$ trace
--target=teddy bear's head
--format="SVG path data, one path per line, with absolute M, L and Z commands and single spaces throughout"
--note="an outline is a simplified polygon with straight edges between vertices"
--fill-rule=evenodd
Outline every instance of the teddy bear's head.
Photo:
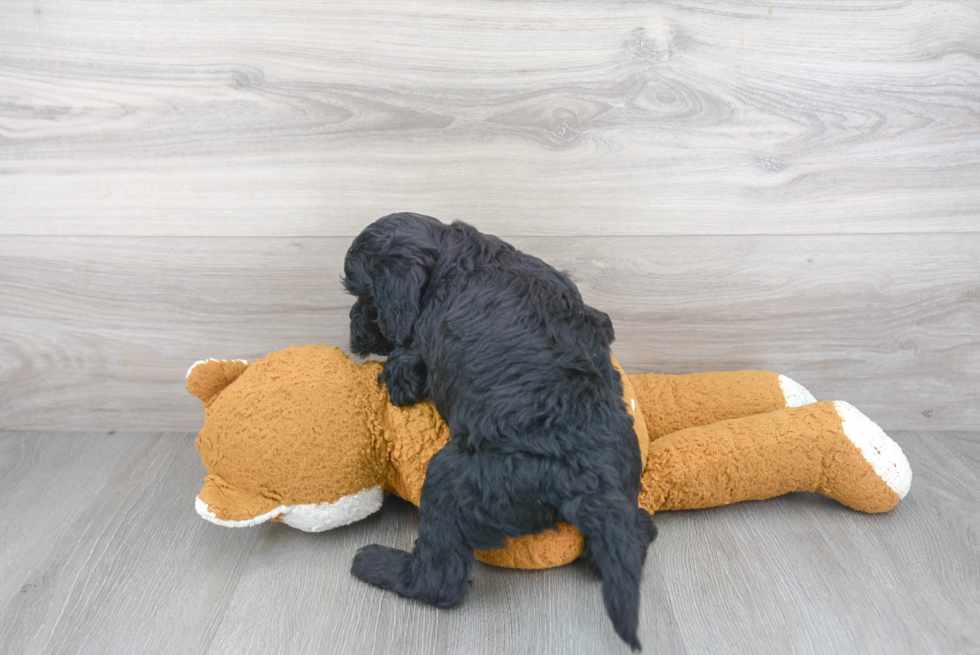
M 193 365 L 187 375 L 187 389 L 203 402 L 206 420 L 196 442 L 208 473 L 196 503 L 199 515 L 224 526 L 244 527 L 275 519 L 306 531 L 321 531 L 356 521 L 380 509 L 383 497 L 377 452 L 377 418 L 385 398 L 375 382 L 381 365 L 372 361 L 358 367 L 338 348 L 311 346 L 277 351 L 251 364 L 238 360 L 210 360 Z

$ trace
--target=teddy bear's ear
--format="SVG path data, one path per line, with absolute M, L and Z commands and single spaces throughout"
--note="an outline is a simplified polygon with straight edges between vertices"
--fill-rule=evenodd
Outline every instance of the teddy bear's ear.
M 196 362 L 189 369 L 186 376 L 187 390 L 193 395 L 200 399 L 205 408 L 209 407 L 211 404 L 226 387 L 237 379 L 248 367 L 248 362 L 244 360 L 220 360 L 210 359 Z

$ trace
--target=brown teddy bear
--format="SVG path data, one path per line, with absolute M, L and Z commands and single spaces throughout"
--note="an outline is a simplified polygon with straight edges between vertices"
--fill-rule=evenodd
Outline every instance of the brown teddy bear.
M 385 491 L 417 504 L 428 460 L 449 441 L 449 429 L 429 401 L 399 409 L 376 382 L 383 365 L 373 360 L 357 365 L 337 347 L 307 346 L 277 351 L 251 364 L 241 360 L 209 360 L 196 363 L 187 373 L 187 389 L 204 403 L 205 423 L 196 442 L 208 474 L 195 504 L 200 515 L 213 523 L 237 528 L 273 520 L 307 531 L 321 531 L 349 524 L 380 509 Z M 846 402 L 816 402 L 806 389 L 782 375 L 757 370 L 683 375 L 626 375 L 616 363 L 623 382 L 625 404 L 632 415 L 644 465 L 639 505 L 650 511 L 703 508 L 747 500 L 760 500 L 796 491 L 818 492 L 862 512 L 883 512 L 892 509 L 908 492 L 912 473 L 901 448 L 867 417 Z M 559 529 L 509 540 L 504 548 L 476 553 L 477 560 L 500 566 L 529 569 L 553 567 L 575 560 L 583 551 L 583 538 L 572 525 L 559 524 Z

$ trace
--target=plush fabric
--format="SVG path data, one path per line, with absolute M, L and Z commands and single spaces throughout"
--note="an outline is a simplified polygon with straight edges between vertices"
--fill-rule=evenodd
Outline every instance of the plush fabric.
M 197 442 L 208 475 L 196 505 L 201 516 L 220 525 L 242 527 L 278 519 L 304 530 L 329 529 L 364 518 L 381 505 L 368 491 L 377 487 L 417 504 L 428 461 L 449 441 L 448 428 L 430 402 L 396 408 L 376 381 L 383 364 L 371 361 L 357 365 L 337 347 L 309 346 L 277 351 L 249 365 L 239 360 L 209 360 L 195 364 L 187 374 L 187 389 L 203 401 L 205 421 Z M 760 500 L 795 491 L 816 491 L 860 512 L 883 512 L 891 509 L 908 493 L 912 472 L 899 446 L 858 410 L 843 402 L 812 402 L 806 390 L 776 373 L 749 371 L 679 375 L 626 375 L 616 363 L 624 388 L 623 402 L 633 419 L 644 465 L 639 505 L 649 512 L 710 507 L 746 500 Z M 570 562 L 583 553 L 584 541 L 574 527 L 560 523 L 559 530 L 508 540 L 506 548 L 477 552 L 479 561 L 512 568 L 547 568 Z

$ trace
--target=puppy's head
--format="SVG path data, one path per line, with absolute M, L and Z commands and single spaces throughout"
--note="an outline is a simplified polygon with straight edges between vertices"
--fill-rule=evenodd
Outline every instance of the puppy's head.
M 434 218 L 412 213 L 399 213 L 383 217 L 366 228 L 352 243 L 345 260 L 343 284 L 348 293 L 356 296 L 357 300 L 351 310 L 351 351 L 360 356 L 372 354 L 388 355 L 393 348 L 410 343 L 421 308 L 421 300 L 440 249 L 439 233 L 445 226 Z

